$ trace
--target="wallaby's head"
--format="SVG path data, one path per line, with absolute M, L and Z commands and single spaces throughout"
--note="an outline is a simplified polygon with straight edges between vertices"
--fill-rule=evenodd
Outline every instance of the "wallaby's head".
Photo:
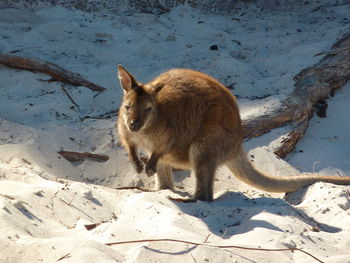
M 120 65 L 118 65 L 118 75 L 120 82 L 121 86 L 124 91 L 124 95 L 123 102 L 120 108 L 120 116 L 123 120 L 128 129 L 132 132 L 137 132 L 149 126 L 156 116 L 157 112 L 157 107 L 155 96 L 144 89 L 143 85 L 136 80 L 129 72 Z

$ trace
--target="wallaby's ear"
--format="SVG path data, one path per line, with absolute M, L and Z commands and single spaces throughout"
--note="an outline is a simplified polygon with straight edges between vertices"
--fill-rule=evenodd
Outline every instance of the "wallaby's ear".
M 120 81 L 120 83 L 123 89 L 127 92 L 131 90 L 132 89 L 138 89 L 139 87 L 139 85 L 135 78 L 122 66 L 120 65 L 117 66 L 118 72 L 118 77 Z

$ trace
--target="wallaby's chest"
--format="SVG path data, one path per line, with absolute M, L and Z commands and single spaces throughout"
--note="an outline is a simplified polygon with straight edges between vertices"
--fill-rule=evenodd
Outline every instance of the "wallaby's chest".
M 145 151 L 150 153 L 155 152 L 159 152 L 164 150 L 166 145 L 169 145 L 170 142 L 168 138 L 168 134 L 159 132 L 139 132 L 141 133 L 137 133 L 131 134 L 131 139 L 138 147 L 139 148 Z

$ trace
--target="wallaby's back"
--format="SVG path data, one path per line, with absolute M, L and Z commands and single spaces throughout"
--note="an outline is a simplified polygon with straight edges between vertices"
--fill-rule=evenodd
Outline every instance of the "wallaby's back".
M 145 85 L 145 90 L 157 90 L 156 100 L 158 105 L 159 113 L 160 118 L 165 122 L 164 124 L 173 132 L 173 136 L 181 136 L 176 139 L 181 140 L 182 135 L 192 142 L 194 136 L 199 136 L 206 132 L 202 129 L 210 127 L 225 130 L 226 135 L 234 136 L 237 141 L 241 142 L 242 138 L 242 126 L 237 103 L 235 98 L 226 87 L 213 78 L 203 73 L 187 69 L 173 69 L 162 74 L 154 80 Z

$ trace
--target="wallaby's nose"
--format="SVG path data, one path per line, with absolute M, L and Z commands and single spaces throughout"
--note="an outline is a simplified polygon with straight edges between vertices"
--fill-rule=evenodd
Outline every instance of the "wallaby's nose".
M 129 124 L 129 127 L 131 131 L 138 131 L 140 127 L 140 122 L 136 120 L 131 120 Z

